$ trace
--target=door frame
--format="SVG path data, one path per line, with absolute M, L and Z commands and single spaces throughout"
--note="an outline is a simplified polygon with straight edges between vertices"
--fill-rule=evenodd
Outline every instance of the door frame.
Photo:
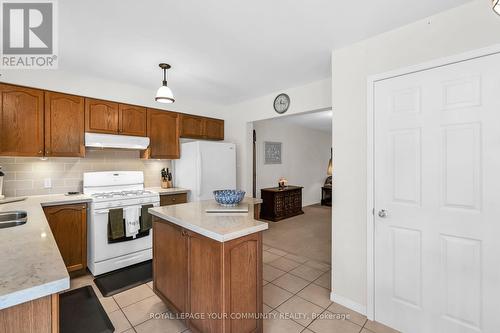
M 375 178 L 374 169 L 375 158 L 374 153 L 375 145 L 374 134 L 375 136 L 374 109 L 374 89 L 377 82 L 397 77 L 429 70 L 496 54 L 500 53 L 500 44 L 496 44 L 491 46 L 455 55 L 445 57 L 379 74 L 374 75 L 367 77 L 367 182 L 366 186 L 367 198 L 366 216 L 367 216 L 366 224 L 367 236 L 366 242 L 367 248 L 367 299 L 366 314 L 368 319 L 372 320 L 376 320 L 375 315 L 375 235 L 374 231 L 375 217 Z

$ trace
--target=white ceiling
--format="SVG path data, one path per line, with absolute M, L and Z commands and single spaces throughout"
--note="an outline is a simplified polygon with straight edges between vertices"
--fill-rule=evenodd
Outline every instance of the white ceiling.
M 154 90 L 161 84 L 161 72 L 156 64 L 168 61 L 172 66 L 169 83 L 177 99 L 195 100 L 226 105 L 325 78 L 330 76 L 330 50 L 352 43 L 470 1 L 466 0 L 384 0 L 358 1 L 332 0 L 258 0 L 246 1 L 224 0 L 151 0 L 147 1 L 127 0 L 59 0 L 59 69 L 132 84 Z
M 305 127 L 312 129 L 330 133 L 332 132 L 332 116 L 333 114 L 331 110 L 327 111 L 304 113 L 296 115 L 285 116 L 268 120 L 275 122 L 287 123 Z

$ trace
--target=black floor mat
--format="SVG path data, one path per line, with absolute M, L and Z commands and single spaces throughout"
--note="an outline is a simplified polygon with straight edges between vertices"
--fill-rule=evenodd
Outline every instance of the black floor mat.
M 111 322 L 94 291 L 91 286 L 85 286 L 83 287 L 66 292 L 59 295 L 59 311 L 60 333 L 110 333 L 114 332 L 114 327 Z
M 148 282 L 152 280 L 152 259 L 144 262 L 130 266 L 114 271 L 97 276 L 94 280 L 95 283 L 103 295 L 103 296 L 107 297 Z

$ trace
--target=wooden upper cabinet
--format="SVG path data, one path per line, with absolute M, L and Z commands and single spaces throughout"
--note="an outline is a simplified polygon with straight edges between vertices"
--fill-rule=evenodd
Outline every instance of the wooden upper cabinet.
M 118 103 L 88 98 L 85 98 L 85 131 L 99 133 L 118 134 L 119 132 L 119 108 Z
M 120 134 L 124 135 L 141 136 L 147 136 L 147 109 L 143 107 L 121 104 L 119 104 L 119 130 Z
M 62 157 L 85 157 L 84 134 L 85 127 L 84 122 L 84 98 L 79 96 L 70 95 L 52 92 L 45 92 L 45 156 Z
M 205 138 L 213 140 L 223 140 L 224 138 L 224 120 L 208 118 L 205 119 L 204 134 Z
M 44 151 L 44 92 L 41 90 L 0 84 L 0 155 L 15 156 L 43 156 Z
M 173 112 L 164 111 L 152 109 L 148 109 L 147 124 L 147 132 L 150 139 L 149 158 L 164 159 L 178 159 L 180 156 L 179 137 L 178 114 Z
M 46 217 L 57 244 L 59 250 L 69 272 L 85 270 L 87 263 L 87 223 L 86 204 L 73 204 L 69 205 L 65 205 L 44 207 L 43 209 Z
M 180 136 L 184 138 L 206 139 L 213 140 L 224 140 L 224 121 L 219 119 L 208 118 L 197 116 L 188 115 L 182 114 L 180 117 Z
M 200 117 L 182 114 L 180 117 L 180 136 L 184 138 L 203 138 L 204 134 L 203 135 L 204 127 L 204 118 Z

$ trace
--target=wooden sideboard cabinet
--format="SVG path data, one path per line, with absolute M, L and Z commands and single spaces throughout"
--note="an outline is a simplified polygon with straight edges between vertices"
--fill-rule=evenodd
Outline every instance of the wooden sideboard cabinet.
M 302 187 L 296 186 L 288 186 L 284 189 L 274 188 L 269 188 L 261 189 L 261 197 L 263 201 L 261 208 L 260 218 L 266 220 L 274 221 L 274 222 L 298 215 L 303 214 L 302 207 Z

